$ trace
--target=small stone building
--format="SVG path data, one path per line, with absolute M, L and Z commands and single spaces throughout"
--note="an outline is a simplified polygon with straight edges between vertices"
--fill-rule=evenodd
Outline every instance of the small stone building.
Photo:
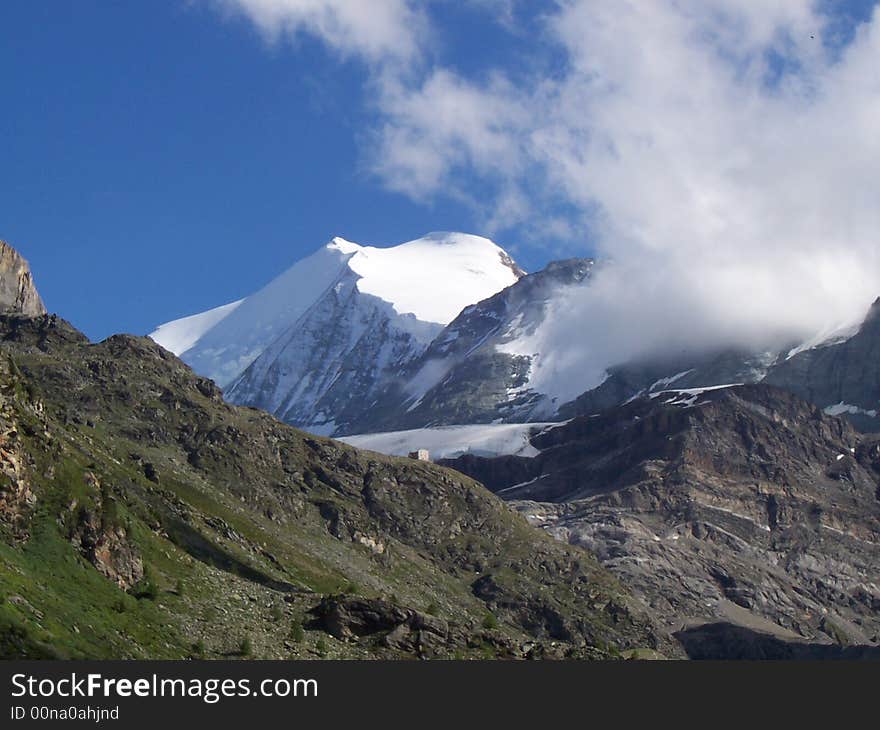
M 426 449 L 419 449 L 408 453 L 409 458 L 421 461 L 430 461 L 430 452 Z

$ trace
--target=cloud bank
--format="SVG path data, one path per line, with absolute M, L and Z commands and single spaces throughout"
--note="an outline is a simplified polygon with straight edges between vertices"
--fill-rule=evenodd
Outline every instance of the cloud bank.
M 368 3 L 381 17 L 365 19 L 367 4 L 308 0 L 234 0 L 269 32 L 313 31 L 339 49 L 353 48 L 367 63 L 383 65 L 374 75 L 379 122 L 373 169 L 387 187 L 420 200 L 444 194 L 471 201 L 495 236 L 525 231 L 542 238 L 563 238 L 612 261 L 587 289 L 566 296 L 538 346 L 554 350 L 553 362 L 543 361 L 544 372 L 584 387 L 598 380 L 606 367 L 632 357 L 696 345 L 770 347 L 788 338 L 808 337 L 858 319 L 880 291 L 880 63 L 880 22 L 876 13 L 854 24 L 839 15 L 841 4 L 802 0 L 566 0 L 550 4 L 529 37 L 562 58 L 554 72 L 514 78 L 502 67 L 471 79 L 423 58 L 419 50 L 430 43 L 429 15 L 413 23 L 420 11 L 406 2 Z M 515 3 L 505 3 L 505 24 L 516 23 Z M 418 75 L 412 72 L 414 58 L 423 64 Z

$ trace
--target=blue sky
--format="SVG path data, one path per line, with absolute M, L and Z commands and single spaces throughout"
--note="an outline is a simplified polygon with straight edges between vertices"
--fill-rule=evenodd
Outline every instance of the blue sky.
M 96 339 L 118 331 L 146 332 L 160 322 L 244 296 L 336 234 L 366 244 L 384 245 L 404 241 L 432 230 L 477 230 L 470 210 L 442 198 L 421 204 L 382 188 L 364 167 L 359 146 L 369 114 L 363 100 L 364 69 L 355 61 L 343 61 L 309 35 L 271 49 L 244 19 L 224 17 L 211 8 L 169 0 L 139 3 L 97 2 L 58 3 L 14 1 L 0 4 L 0 60 L 4 114 L 0 115 L 0 234 L 29 258 L 46 303 Z M 473 52 L 453 55 L 464 65 L 478 62 Z M 542 264 L 541 252 L 524 256 L 532 266 Z
M 46 303 L 95 339 L 120 331 L 146 333 L 158 323 L 245 296 L 335 234 L 373 246 L 399 243 L 432 230 L 459 230 L 490 235 L 532 271 L 556 256 L 597 252 L 622 257 L 654 249 L 672 230 L 667 218 L 677 205 L 653 196 L 672 179 L 695 180 L 729 196 L 729 180 L 706 181 L 694 171 L 711 166 L 729 131 L 719 119 L 703 119 L 690 137 L 706 140 L 707 157 L 691 159 L 664 136 L 664 103 L 652 97 L 640 65 L 642 42 L 680 43 L 682 55 L 749 50 L 735 62 L 745 68 L 762 58 L 778 76 L 780 63 L 817 86 L 827 82 L 874 3 L 861 0 L 833 4 L 833 14 L 753 11 L 729 49 L 723 36 L 711 50 L 680 36 L 641 39 L 652 23 L 644 18 L 623 18 L 610 37 L 619 38 L 625 55 L 603 45 L 594 22 L 606 1 L 586 6 L 501 0 L 392 2 L 410 15 L 391 17 L 389 28 L 415 47 L 403 58 L 386 44 L 353 51 L 350 41 L 375 40 L 375 28 L 357 25 L 342 39 L 303 20 L 292 0 L 158 0 L 136 3 L 7 1 L 0 4 L 0 58 L 3 110 L 0 116 L 0 234 L 29 258 Z M 705 85 L 725 99 L 744 92 L 719 65 Z M 781 125 L 799 99 L 774 91 L 758 119 L 777 113 Z M 805 40 L 817 17 L 823 22 L 829 53 L 818 61 Z M 677 192 L 685 216 L 703 211 L 691 181 Z M 628 142 L 646 139 L 653 154 L 644 167 L 627 158 Z M 652 120 L 657 110 L 656 125 L 614 133 L 619 118 Z M 669 87 L 694 85 L 669 65 Z M 696 30 L 717 34 L 714 17 L 705 16 Z M 575 31 L 585 21 L 583 36 L 593 33 L 585 51 Z M 776 239 L 777 231 L 760 227 L 753 235 Z M 787 27 L 795 42 L 765 29 Z M 464 118 L 447 120 L 441 112 L 451 106 Z M 730 1 L 712 0 L 725 13 Z M 259 15 L 268 6 L 281 15 Z M 682 168 L 669 175 L 673 158 Z

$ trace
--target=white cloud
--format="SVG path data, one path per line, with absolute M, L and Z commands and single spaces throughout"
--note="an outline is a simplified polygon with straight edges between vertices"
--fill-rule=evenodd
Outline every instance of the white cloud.
M 500 76 L 483 88 L 477 88 L 446 70 L 438 69 L 429 74 L 420 87 L 412 89 L 396 77 L 386 76 L 383 80 L 380 103 L 385 115 L 375 166 L 390 188 L 414 197 L 463 187 L 450 176 L 455 169 L 474 169 L 486 174 L 508 175 L 516 173 L 516 167 L 521 157 L 519 134 L 527 122 L 528 115 L 512 98 L 514 89 Z
M 404 60 L 414 58 L 418 53 L 418 40 L 424 29 L 424 17 L 408 0 L 213 0 L 227 10 L 244 14 L 273 42 L 285 36 L 294 37 L 301 33 L 309 33 L 319 38 L 344 57 L 356 56 L 372 63 L 390 60 Z
M 675 1 L 571 0 L 548 20 L 548 29 L 565 53 L 567 64 L 562 74 L 515 87 L 499 73 L 486 82 L 476 82 L 436 69 L 419 88 L 403 87 L 386 96 L 381 171 L 390 187 L 421 197 L 454 189 L 459 195 L 477 180 L 497 192 L 485 215 L 502 231 L 526 222 L 559 226 L 559 212 L 547 217 L 543 212 L 567 205 L 574 230 L 590 228 L 601 254 L 617 262 L 595 284 L 561 310 L 547 337 L 561 347 L 555 366 L 596 379 L 609 364 L 654 349 L 686 346 L 698 340 L 708 344 L 767 344 L 788 336 L 806 335 L 861 316 L 880 288 L 880 188 L 875 183 L 880 164 L 880 23 L 865 24 L 846 49 L 829 49 L 821 40 L 829 22 L 810 1 L 679 0 Z

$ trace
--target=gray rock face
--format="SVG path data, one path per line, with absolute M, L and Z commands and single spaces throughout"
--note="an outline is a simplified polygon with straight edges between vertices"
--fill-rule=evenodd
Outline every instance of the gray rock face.
M 667 389 L 686 389 L 734 384 L 749 384 L 760 382 L 779 359 L 779 352 L 773 351 L 760 353 L 731 348 L 722 351 L 682 353 L 674 357 L 622 364 L 610 369 L 608 378 L 598 387 L 584 393 L 573 401 L 562 405 L 557 412 L 558 419 L 566 419 L 581 415 L 591 415 L 619 405 L 638 396 L 661 392 Z
M 788 390 L 833 413 L 844 416 L 860 429 L 867 431 L 880 430 L 880 324 L 880 298 L 872 307 L 858 332 L 847 340 L 802 352 L 772 368 L 764 381 Z
M 36 289 L 28 263 L 16 250 L 4 241 L 0 241 L 0 311 L 8 313 L 19 313 L 26 316 L 35 317 L 46 314 L 46 309 Z
M 626 584 L 671 631 L 721 622 L 787 642 L 876 646 L 880 641 L 880 441 L 859 434 L 844 420 L 831 417 L 797 397 L 771 387 L 756 385 L 708 391 L 695 395 L 673 393 L 639 399 L 595 417 L 581 417 L 535 436 L 531 443 L 542 452 L 536 458 L 462 459 L 446 463 L 479 479 L 560 540 L 587 547 Z M 686 634 L 697 653 L 709 650 L 692 634 Z
M 548 299 L 561 288 L 580 284 L 590 278 L 594 264 L 592 259 L 571 259 L 552 263 L 540 272 L 527 275 L 492 297 L 468 307 L 435 338 L 422 355 L 408 365 L 399 378 L 389 384 L 382 396 L 352 427 L 351 434 L 463 423 L 487 423 L 497 420 L 526 422 L 546 417 L 557 408 L 543 396 L 526 387 L 531 361 L 530 357 L 500 352 L 498 347 L 518 336 L 532 332 L 545 318 Z

